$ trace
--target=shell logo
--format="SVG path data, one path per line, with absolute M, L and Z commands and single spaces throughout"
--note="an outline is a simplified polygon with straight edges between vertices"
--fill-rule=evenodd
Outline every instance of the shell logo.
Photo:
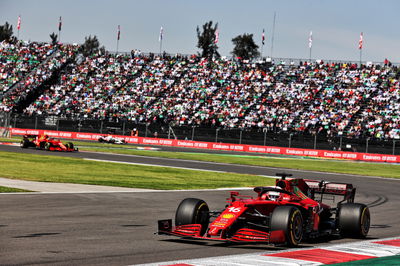
M 231 214 L 225 214 L 221 216 L 223 217 L 221 218 L 230 219 L 235 217 L 235 215 Z

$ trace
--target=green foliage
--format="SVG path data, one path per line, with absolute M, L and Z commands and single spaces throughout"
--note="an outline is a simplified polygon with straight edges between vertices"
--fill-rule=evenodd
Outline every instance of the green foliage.
M 233 38 L 232 40 L 234 47 L 233 51 L 231 52 L 234 56 L 239 57 L 243 59 L 253 59 L 259 57 L 260 54 L 258 50 L 259 47 L 255 43 L 253 39 L 253 34 L 246 34 L 246 33 Z
M 219 57 L 220 55 L 217 50 L 218 48 L 217 44 L 215 42 L 215 38 L 216 38 L 215 34 L 218 28 L 218 23 L 216 23 L 213 27 L 213 23 L 214 22 L 210 21 L 206 23 L 205 23 L 202 28 L 203 28 L 201 32 L 200 29 L 197 25 L 197 32 L 198 42 L 197 47 L 201 49 L 202 51 L 201 56 L 207 58 L 213 58 L 214 56 Z
M 0 42 L 5 41 L 3 40 L 10 41 L 12 40 L 13 32 L 12 25 L 8 24 L 8 22 L 7 21 L 4 25 L 0 26 Z
M 105 49 L 103 45 L 103 47 L 100 47 L 100 43 L 97 37 L 97 36 L 94 35 L 92 38 L 91 34 L 89 37 L 85 37 L 85 41 L 82 46 L 81 46 L 79 51 L 85 56 L 89 56 L 95 54 L 99 52 L 101 53 L 105 53 Z
M 53 32 L 53 33 L 48 36 L 50 36 L 52 45 L 56 45 L 57 43 L 58 35 Z

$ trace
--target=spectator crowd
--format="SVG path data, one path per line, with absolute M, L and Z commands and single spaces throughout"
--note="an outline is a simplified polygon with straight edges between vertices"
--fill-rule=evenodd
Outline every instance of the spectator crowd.
M 22 100 L 24 100 L 29 93 L 34 90 L 51 76 L 53 72 L 61 67 L 70 58 L 77 52 L 77 46 L 73 45 L 53 45 L 46 43 L 41 43 L 31 42 L 33 43 L 18 42 L 14 44 L 3 41 L 0 45 L 0 90 L 5 96 L 0 103 L 0 111 L 11 111 L 13 107 L 17 105 Z
M 358 66 L 350 63 L 301 62 L 297 65 L 273 64 L 259 63 L 221 58 L 209 60 L 195 56 L 166 56 L 144 55 L 136 50 L 129 54 L 96 54 L 73 61 L 63 69 L 58 81 L 31 103 L 23 112 L 29 115 L 52 115 L 85 119 L 127 120 L 136 123 L 155 123 L 178 126 L 190 126 L 259 129 L 276 132 L 300 132 L 324 134 L 328 136 L 346 135 L 352 137 L 372 137 L 384 139 L 400 139 L 400 102 L 399 69 L 391 64 Z M 2 43 L 0 54 L 0 89 L 7 91 L 11 84 L 22 81 L 23 86 L 4 97 L 0 106 L 0 110 L 9 111 L 18 103 L 17 98 L 41 84 L 55 69 L 60 67 L 69 58 L 74 58 L 77 53 L 76 47 L 65 45 L 54 47 L 44 44 L 40 45 L 31 43 L 23 48 Z

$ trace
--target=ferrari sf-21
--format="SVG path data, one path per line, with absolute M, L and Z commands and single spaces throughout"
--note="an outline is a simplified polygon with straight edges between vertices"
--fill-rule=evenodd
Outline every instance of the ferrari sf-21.
M 158 220 L 158 235 L 170 235 L 184 238 L 204 240 L 216 240 L 230 242 L 275 244 L 292 247 L 297 246 L 303 241 L 330 236 L 365 238 L 369 232 L 370 224 L 370 215 L 369 208 L 364 204 L 354 203 L 356 189 L 351 184 L 312 180 L 297 178 L 290 178 L 291 174 L 282 173 L 276 175 L 281 177 L 276 180 L 276 186 L 266 187 L 262 186 L 253 188 L 258 195 L 254 197 L 242 195 L 237 192 L 231 192 L 224 210 L 216 211 L 210 211 L 206 202 L 200 199 L 192 198 L 186 198 L 178 206 L 175 216 L 175 227 L 172 223 L 172 219 Z M 326 204 L 326 200 L 336 202 L 336 206 L 332 207 Z
M 52 151 L 68 151 L 66 152 L 78 151 L 78 148 L 75 148 L 73 143 L 70 142 L 63 144 L 60 139 L 54 138 L 50 138 L 49 136 L 45 135 L 24 135 L 23 138 L 20 143 L 20 147 L 23 148 L 28 148 L 32 147 L 34 148 Z

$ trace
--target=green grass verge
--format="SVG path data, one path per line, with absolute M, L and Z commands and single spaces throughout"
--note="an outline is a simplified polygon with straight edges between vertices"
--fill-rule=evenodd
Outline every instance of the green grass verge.
M 0 152 L 0 172 L 2 177 L 37 181 L 99 185 L 140 188 L 157 189 L 207 189 L 229 187 L 248 187 L 266 185 L 273 185 L 275 180 L 259 176 L 239 174 L 230 174 L 170 168 L 166 167 L 139 166 L 135 165 L 90 161 L 77 158 L 72 158 L 56 156 L 37 155 L 18 153 L 4 152 Z
M 327 172 L 373 176 L 378 176 L 392 178 L 400 178 L 400 165 L 392 164 L 359 162 L 342 160 L 344 161 L 339 161 L 327 159 L 306 158 L 277 158 L 265 156 L 243 155 L 239 156 L 235 155 L 203 153 L 174 152 L 158 151 L 151 151 L 137 150 L 135 146 L 129 145 L 107 144 L 92 142 L 73 141 L 76 146 L 83 151 L 109 152 L 110 153 L 146 156 L 168 158 L 192 160 L 226 163 L 248 165 L 262 166 L 294 169 Z M 19 140 L 16 137 L 13 141 Z
M 22 189 L 7 187 L 0 186 L 0 193 L 5 193 L 20 192 L 33 192 L 31 191 Z
M 393 164 L 373 163 L 364 163 L 349 161 L 336 161 L 325 159 L 311 159 L 277 158 L 262 156 L 242 156 L 215 154 L 208 153 L 204 154 L 198 153 L 176 152 L 152 151 L 144 151 L 129 149 L 98 148 L 92 147 L 87 147 L 82 149 L 83 150 L 115 153 L 157 157 L 181 159 L 204 161 L 235 164 L 262 166 L 294 169 L 327 172 L 373 176 L 379 176 L 393 178 L 400 178 L 400 165 Z

